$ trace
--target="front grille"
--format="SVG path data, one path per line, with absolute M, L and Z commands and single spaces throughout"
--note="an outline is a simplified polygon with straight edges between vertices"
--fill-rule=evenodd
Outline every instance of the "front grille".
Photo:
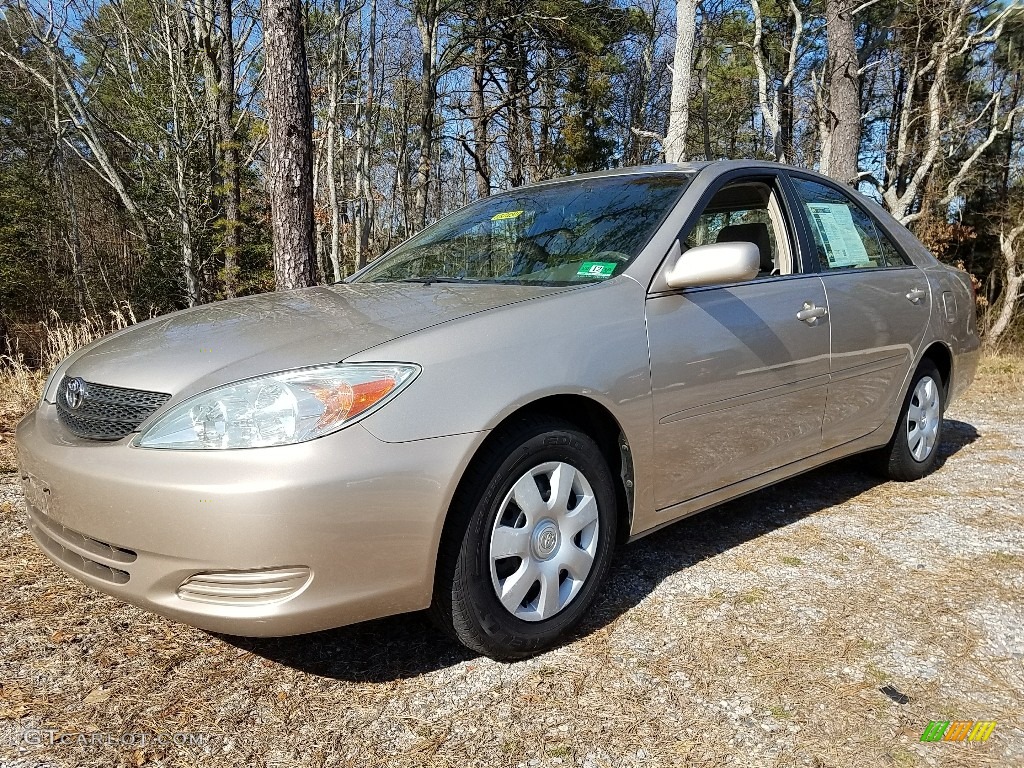
M 125 584 L 131 579 L 128 572 L 85 556 L 71 547 L 77 547 L 97 557 L 108 559 L 119 564 L 128 564 L 137 560 L 137 552 L 122 548 L 96 540 L 60 525 L 31 504 L 27 504 L 30 529 L 41 546 L 50 557 L 72 569 L 113 584 Z
M 170 398 L 170 394 L 107 386 L 79 380 L 81 391 L 81 401 L 76 408 L 72 408 L 68 400 L 68 389 L 69 377 L 65 377 L 58 388 L 56 403 L 59 420 L 69 431 L 78 436 L 96 440 L 117 440 L 136 430 L 144 421 Z

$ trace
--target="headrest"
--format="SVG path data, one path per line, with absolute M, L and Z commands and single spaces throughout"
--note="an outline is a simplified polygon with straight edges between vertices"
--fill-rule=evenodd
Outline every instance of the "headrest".
M 771 273 L 775 270 L 775 265 L 772 251 L 770 234 L 767 223 L 747 223 L 723 227 L 716 238 L 716 242 L 749 242 L 754 244 L 758 247 L 760 255 L 760 272 Z

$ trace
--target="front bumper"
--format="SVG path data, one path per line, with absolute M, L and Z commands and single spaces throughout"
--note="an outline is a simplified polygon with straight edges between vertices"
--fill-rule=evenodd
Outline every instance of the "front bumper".
M 206 630 L 238 635 L 267 636 L 299 634 L 427 607 L 431 599 L 435 560 L 443 522 L 458 480 L 483 434 L 473 433 L 402 443 L 383 443 L 358 424 L 322 438 L 294 446 L 225 451 L 182 451 L 131 448 L 127 439 L 110 444 L 72 438 L 57 422 L 54 406 L 44 403 L 22 421 L 17 430 L 19 460 L 31 531 L 45 553 L 65 571 L 95 588 L 152 611 Z M 198 573 L 200 588 L 178 589 Z

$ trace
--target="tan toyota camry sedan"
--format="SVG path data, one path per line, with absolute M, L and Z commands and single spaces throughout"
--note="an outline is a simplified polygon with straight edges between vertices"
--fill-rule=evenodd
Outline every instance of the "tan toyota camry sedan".
M 99 340 L 65 360 L 54 373 L 37 408 L 22 421 L 16 434 L 29 523 L 38 545 L 64 570 L 97 589 L 191 625 L 236 635 L 292 635 L 429 607 L 443 629 L 474 650 L 499 658 L 516 658 L 549 647 L 584 614 L 606 576 L 614 547 L 700 510 L 844 456 L 865 451 L 888 478 L 913 481 L 935 467 L 945 407 L 971 382 L 979 358 L 973 294 L 967 275 L 939 264 L 913 236 L 873 202 L 817 174 L 773 164 L 731 161 L 625 169 L 547 182 L 476 201 L 414 237 L 341 284 L 235 299 L 162 316 Z

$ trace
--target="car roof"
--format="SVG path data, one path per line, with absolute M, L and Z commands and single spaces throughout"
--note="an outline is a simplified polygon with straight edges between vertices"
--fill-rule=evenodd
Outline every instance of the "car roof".
M 560 183 L 572 180 L 581 180 L 630 175 L 642 175 L 695 174 L 709 168 L 722 172 L 739 169 L 791 170 L 814 176 L 822 175 L 810 169 L 765 160 L 747 159 L 721 159 L 710 161 L 695 161 L 619 167 L 610 169 L 558 177 L 525 185 L 529 187 Z
M 694 163 L 661 164 L 638 166 L 627 166 L 585 173 L 562 176 L 532 183 L 520 188 L 541 186 L 571 181 L 633 175 L 694 174 L 712 164 L 707 162 L 692 162 Z

